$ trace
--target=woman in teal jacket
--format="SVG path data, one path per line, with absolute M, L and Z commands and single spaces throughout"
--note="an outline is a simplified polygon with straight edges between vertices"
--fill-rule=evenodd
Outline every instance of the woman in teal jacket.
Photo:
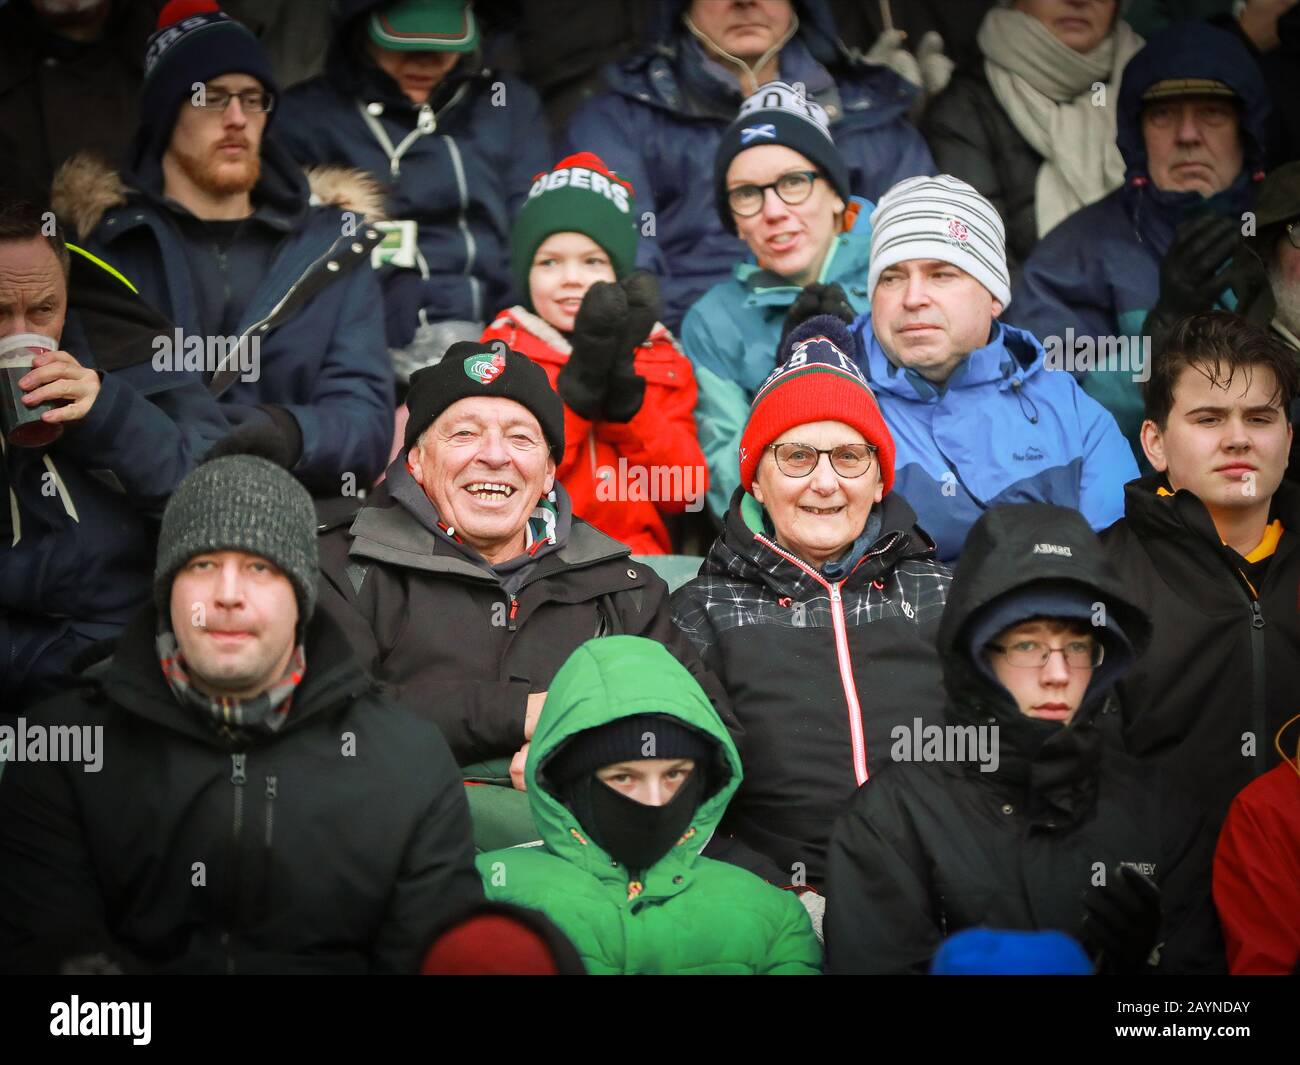
M 489 851 L 476 859 L 489 899 L 514 903 L 543 912 L 574 942 L 589 973 L 817 974 L 822 954 L 807 913 L 794 894 L 778 890 L 742 868 L 700 856 L 743 776 L 738 752 L 698 684 L 660 644 L 642 637 L 614 636 L 589 641 L 575 651 L 553 680 L 527 756 L 525 778 L 532 811 L 545 845 Z M 654 796 L 634 791 L 637 766 L 653 769 L 665 792 Z
M 871 240 L 871 201 L 849 195 L 845 160 L 831 138 L 825 112 L 792 85 L 771 81 L 747 99 L 718 146 L 714 169 L 716 209 L 724 227 L 744 239 L 753 257 L 734 266 L 731 278 L 714 285 L 691 307 L 682 324 L 681 345 L 694 365 L 699 395 L 695 413 L 700 442 L 709 470 L 708 504 L 712 513 L 721 519 L 740 480 L 737 447 L 755 392 L 773 370 L 786 316 L 805 286 L 814 286 L 808 298 L 822 298 L 818 285 L 838 285 L 833 298 L 837 306 L 810 307 L 801 317 L 831 309 L 849 320 L 871 308 L 866 282 Z

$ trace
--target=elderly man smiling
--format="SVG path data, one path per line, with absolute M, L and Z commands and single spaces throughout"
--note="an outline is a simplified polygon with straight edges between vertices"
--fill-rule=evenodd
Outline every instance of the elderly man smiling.
M 629 549 L 574 516 L 568 495 L 555 478 L 556 460 L 564 451 L 564 409 L 541 367 L 500 341 L 455 343 L 438 364 L 412 375 L 404 450 L 389 468 L 384 484 L 353 517 L 322 526 L 323 604 L 342 621 L 374 675 L 399 687 L 399 701 L 440 724 L 461 765 L 516 754 L 531 739 L 551 678 L 574 649 L 593 636 L 632 633 L 661 641 L 708 686 L 712 681 L 668 618 L 666 585 L 647 567 L 629 562 Z

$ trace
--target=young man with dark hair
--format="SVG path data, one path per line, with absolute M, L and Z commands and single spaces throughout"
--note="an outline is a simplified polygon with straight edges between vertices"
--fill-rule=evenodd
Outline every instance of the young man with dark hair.
M 1175 326 L 1146 386 L 1141 444 L 1156 473 L 1126 485 L 1126 517 L 1102 535 L 1112 561 L 1153 617 L 1155 634 L 1150 648 L 1121 686 L 1126 747 L 1135 756 L 1155 761 L 1190 780 L 1218 825 L 1235 793 L 1276 762 L 1269 740 L 1295 711 L 1295 679 L 1300 673 L 1300 549 L 1300 489 L 1283 479 L 1293 432 L 1288 413 L 1300 387 L 1300 371 L 1291 352 L 1276 337 L 1235 315 L 1215 312 L 1193 315 Z

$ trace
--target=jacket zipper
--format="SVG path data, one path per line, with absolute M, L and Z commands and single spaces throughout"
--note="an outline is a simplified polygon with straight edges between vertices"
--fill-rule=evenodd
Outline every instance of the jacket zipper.
M 265 831 L 264 835 L 265 847 L 270 850 L 273 840 L 274 814 L 274 804 L 278 794 L 278 778 L 274 775 L 266 777 L 266 788 Z
M 848 709 L 855 779 L 860 787 L 869 778 L 861 709 L 853 676 L 852 662 L 847 639 L 847 629 L 843 609 L 841 587 L 851 574 L 847 575 L 839 582 L 832 584 L 796 557 L 788 553 L 763 536 L 756 536 L 758 540 L 803 571 L 828 590 L 831 602 L 833 627 L 840 677 Z M 870 555 L 865 555 L 859 564 Z
M 232 825 L 232 858 L 230 870 L 231 884 L 229 895 L 231 902 L 228 913 L 232 925 L 235 921 L 238 906 L 240 851 L 243 824 L 244 788 L 247 782 L 247 753 L 231 753 L 232 771 L 230 780 L 234 790 Z M 222 939 L 226 952 L 226 974 L 235 974 L 235 962 L 230 947 L 231 934 L 228 928 L 223 934 Z
M 478 281 L 473 275 L 477 252 L 476 242 L 469 228 L 466 217 L 469 203 L 468 192 L 464 168 L 458 146 L 452 137 L 443 135 L 456 178 L 460 210 L 458 218 L 458 227 L 465 242 L 467 259 L 464 274 L 469 281 L 474 320 L 478 321 L 484 318 L 481 307 L 482 300 Z
M 1255 775 L 1263 774 L 1265 767 L 1265 734 L 1267 729 L 1265 688 L 1266 668 L 1264 637 L 1265 619 L 1258 599 L 1250 598 L 1251 616 L 1252 700 L 1252 724 L 1255 730 Z

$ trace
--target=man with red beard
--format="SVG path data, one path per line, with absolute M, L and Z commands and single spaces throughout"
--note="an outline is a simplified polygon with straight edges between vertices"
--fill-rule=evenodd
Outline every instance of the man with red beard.
M 73 220 L 100 256 L 117 268 L 179 327 L 154 356 L 155 370 L 200 370 L 240 435 L 265 438 L 279 459 L 316 495 L 354 494 L 383 469 L 392 430 L 394 377 L 384 344 L 380 293 L 367 259 L 378 236 L 362 219 L 379 204 L 375 188 L 361 174 L 337 168 L 305 176 L 268 134 L 279 92 L 265 51 L 252 34 L 208 0 L 173 0 L 163 9 L 146 55 L 140 119 L 129 172 L 119 176 L 82 157 L 67 164 L 55 180 L 55 210 Z

